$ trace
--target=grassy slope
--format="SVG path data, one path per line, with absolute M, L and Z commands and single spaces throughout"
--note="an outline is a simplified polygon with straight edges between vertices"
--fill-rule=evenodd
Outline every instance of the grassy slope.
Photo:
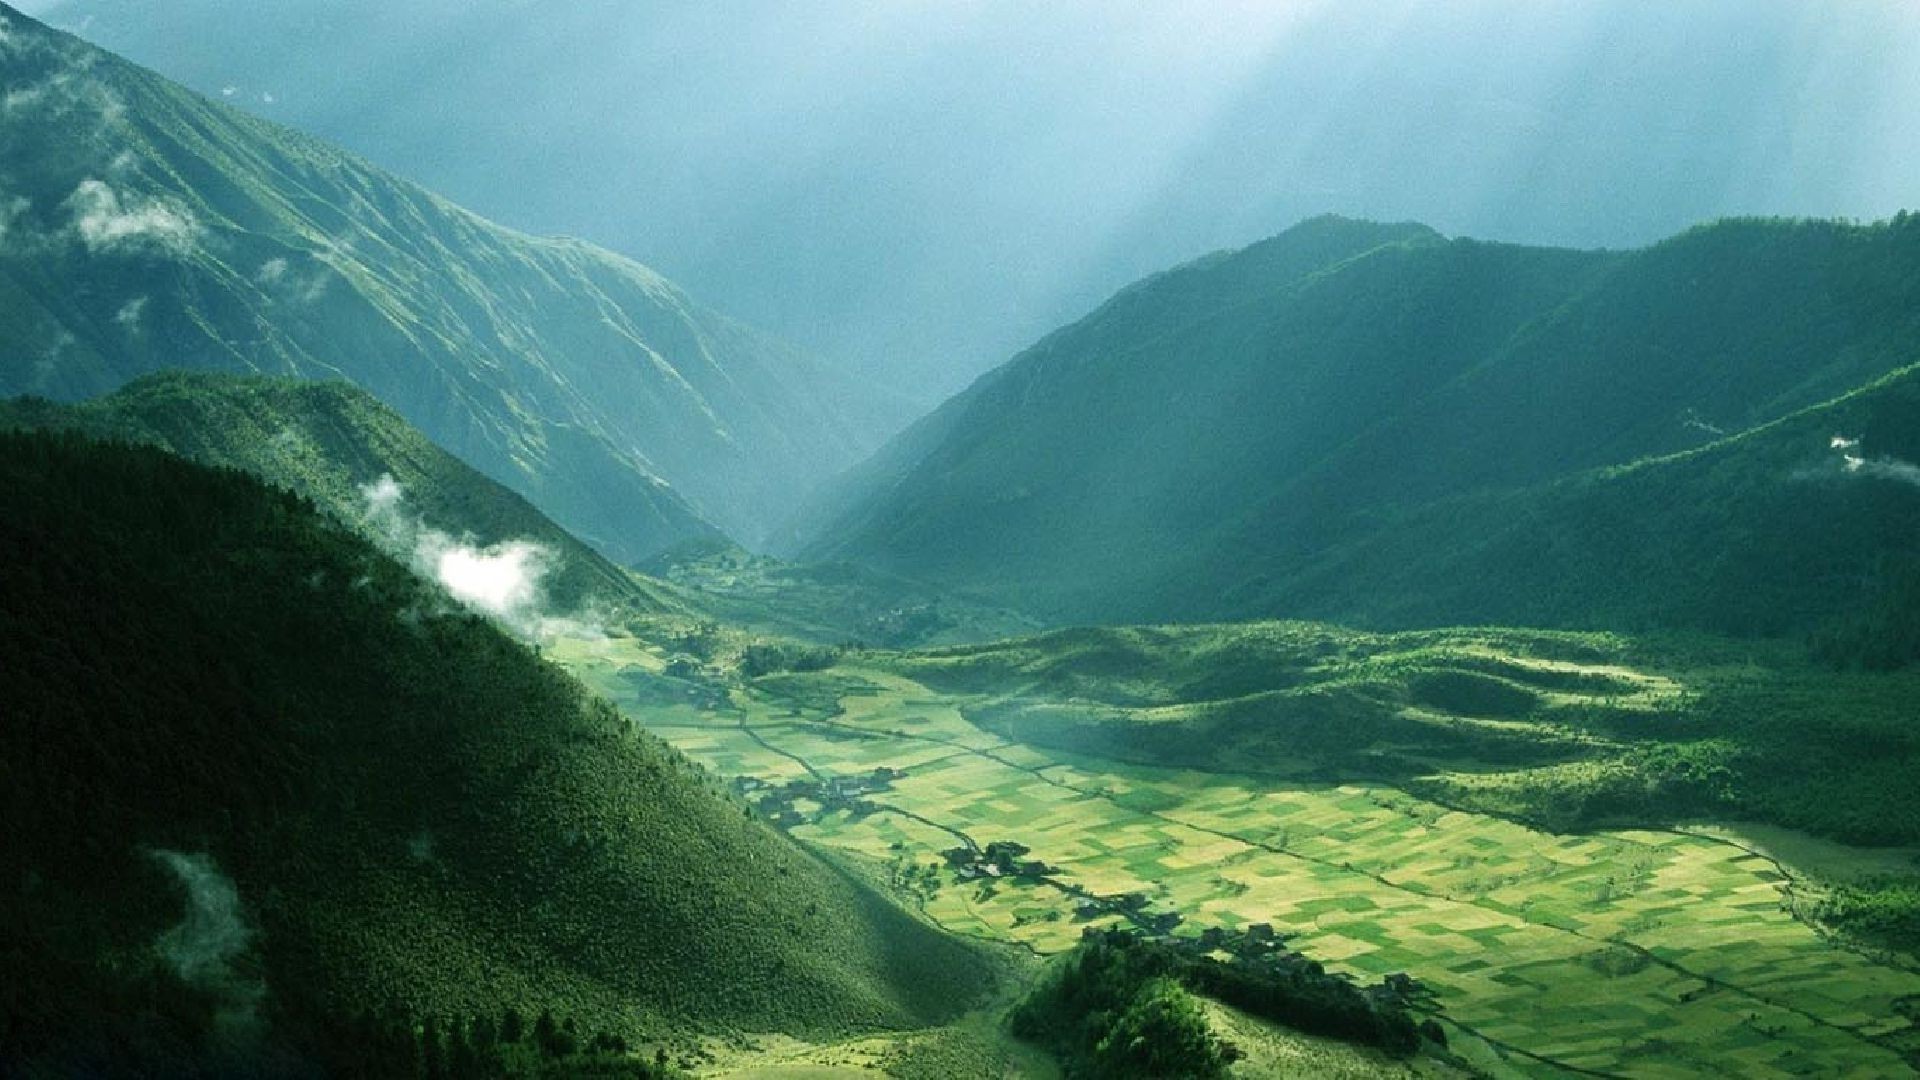
M 1920 843 L 1920 822 L 1908 794 L 1920 747 L 1909 718 L 1920 675 L 1844 674 L 1811 665 L 1790 650 L 1713 640 L 1482 629 L 1371 634 L 1316 624 L 1270 624 L 1069 630 L 1027 640 L 903 655 L 890 663 L 926 686 L 967 696 L 966 715 L 989 729 L 1048 748 L 1149 764 L 1322 780 L 1379 779 L 1467 809 L 1498 813 L 1559 830 L 1618 824 L 1665 824 L 1704 816 L 1766 820 L 1857 843 Z
M 1909 343 L 1920 328 L 1920 219 L 1877 225 L 1736 221 L 1700 228 L 1643 251 L 1621 254 L 1554 252 L 1376 231 L 1356 223 L 1312 222 L 1255 248 L 1151 279 L 1018 357 L 895 444 L 813 526 L 819 551 L 952 585 L 989 589 L 1054 618 L 1135 621 L 1290 613 L 1303 609 L 1339 619 L 1369 615 L 1381 598 L 1341 561 L 1356 545 L 1392 546 L 1400 594 L 1420 607 L 1424 573 L 1444 571 L 1517 515 L 1536 511 L 1535 493 L 1569 477 L 1698 448 L 1851 392 L 1914 360 Z M 1705 545 L 1722 548 L 1776 522 L 1712 514 L 1720 501 L 1707 499 Z M 1474 619 L 1464 577 L 1418 615 L 1431 624 Z M 1641 498 L 1648 535 L 1678 532 L 1687 508 Z M 1269 265 L 1260 252 L 1295 245 L 1311 271 Z M 1328 230 L 1351 237 L 1350 251 L 1328 251 L 1319 243 Z M 1420 530 L 1449 512 L 1459 518 L 1437 535 Z M 1853 598 L 1812 596 L 1828 615 Z M 1547 612 L 1559 626 L 1579 622 L 1578 610 Z M 1196 305 L 1193 293 L 1220 296 L 1218 305 Z M 1697 626 L 1717 613 L 1682 611 Z M 1740 467 L 1780 465 L 1776 454 Z M 1784 485 L 1794 465 L 1768 477 Z
M 650 270 L 578 241 L 537 239 L 499 228 L 334 148 L 210 101 L 0 6 L 11 31 L 3 47 L 8 106 L 0 126 L 12 151 L 0 173 L 0 202 L 8 207 L 7 243 L 0 245 L 0 391 L 72 399 L 96 395 L 155 368 L 183 366 L 351 379 L 377 394 L 443 446 L 524 495 L 599 549 L 627 562 L 687 539 L 712 535 L 702 516 L 751 540 L 814 480 L 849 462 L 860 447 L 834 402 L 862 396 L 831 371 L 699 306 Z M 105 204 L 121 231 L 79 232 L 86 211 Z
M 714 1026 L 816 1033 L 912 1025 L 948 1015 L 986 989 L 990 974 L 976 953 L 915 923 L 866 887 L 753 822 L 706 777 L 480 619 L 458 612 L 401 568 L 296 499 L 239 474 L 194 467 L 155 450 L 42 435 L 0 434 L 0 559 L 11 571 L 0 609 L 9 720 L 0 747 L 0 808 L 16 841 L 0 849 L 4 1043 L 10 1054 L 120 1040 L 125 1054 L 193 1053 L 216 1002 L 186 991 L 160 965 L 154 943 L 180 916 L 182 895 L 144 850 L 206 853 L 234 880 L 256 943 L 235 965 L 264 979 L 269 1023 L 289 1040 L 321 1013 L 402 1005 L 418 1015 L 545 1007 L 632 1034 Z

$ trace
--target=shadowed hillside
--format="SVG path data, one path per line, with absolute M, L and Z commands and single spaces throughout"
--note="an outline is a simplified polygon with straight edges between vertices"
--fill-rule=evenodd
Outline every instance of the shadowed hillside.
M 7 724 L 0 738 L 0 807 L 14 840 L 0 849 L 1 1045 L 8 1065 L 37 1060 L 57 1071 L 266 1053 L 328 1061 L 331 1025 L 367 1010 L 444 1017 L 545 1009 L 630 1038 L 723 1028 L 820 1034 L 917 1025 L 953 1014 L 988 986 L 988 968 L 972 950 L 917 923 L 858 882 L 755 822 L 710 779 L 515 642 L 312 509 L 239 473 L 190 465 L 151 448 L 102 445 L 69 435 L 0 434 L 0 563 L 12 569 L 0 605 Z
M 1146 280 L 992 373 L 841 482 L 805 524 L 811 551 L 990 594 L 1055 619 L 1101 621 L 1287 614 L 1428 624 L 1494 618 L 1565 625 L 1680 624 L 1750 632 L 1808 629 L 1859 600 L 1858 589 L 1806 590 L 1762 620 L 1671 596 L 1672 576 L 1619 573 L 1562 601 L 1546 594 L 1561 570 L 1608 576 L 1597 547 L 1576 567 L 1533 541 L 1549 534 L 1596 537 L 1558 481 L 1586 491 L 1634 481 L 1603 471 L 1721 443 L 1702 462 L 1659 474 L 1687 473 L 1686 497 L 1634 487 L 1635 528 L 1712 552 L 1784 543 L 1777 529 L 1805 529 L 1759 507 L 1760 491 L 1837 460 L 1816 421 L 1800 423 L 1791 448 L 1770 424 L 1853 392 L 1913 361 L 1920 319 L 1920 219 L 1869 225 L 1737 220 L 1699 228 L 1641 252 L 1583 254 L 1443 239 L 1423 229 L 1318 219 L 1264 243 Z M 1723 595 L 1759 585 L 1787 564 L 1759 559 L 1713 586 Z M 1534 562 L 1527 594 L 1473 584 L 1513 564 Z M 1856 566 L 1898 554 L 1882 528 L 1853 540 Z M 1670 560 L 1712 576 L 1712 562 Z M 1736 474 L 1743 496 L 1717 485 Z
M 373 512 L 368 492 L 386 476 L 398 485 L 407 515 L 426 527 L 469 538 L 479 548 L 515 540 L 538 544 L 551 557 L 542 581 L 545 599 L 567 610 L 600 603 L 645 612 L 677 609 L 679 603 L 665 589 L 616 566 L 565 532 L 523 499 L 437 447 L 391 409 L 351 384 L 173 371 L 143 377 L 104 397 L 66 406 L 40 398 L 0 402 L 0 427 L 68 428 L 98 439 L 149 443 L 201 464 L 239 469 L 298 494 L 377 541 L 387 543 L 386 520 Z
M 535 238 L 505 230 L 323 143 L 217 104 L 0 6 L 0 57 L 7 103 L 0 126 L 10 150 L 0 172 L 0 316 L 12 330 L 0 344 L 0 393 L 71 399 L 93 396 L 162 366 L 350 379 L 385 400 L 442 446 L 523 495 L 607 555 L 630 562 L 720 527 L 752 543 L 818 478 L 851 462 L 861 446 L 843 409 L 858 410 L 866 390 L 782 345 L 701 307 L 651 270 L 576 240 Z

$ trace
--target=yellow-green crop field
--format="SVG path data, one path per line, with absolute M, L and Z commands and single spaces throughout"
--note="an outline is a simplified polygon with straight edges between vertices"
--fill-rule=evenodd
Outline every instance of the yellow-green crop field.
M 683 752 L 721 775 L 773 779 L 853 777 L 884 766 L 903 771 L 868 814 L 835 813 L 792 829 L 801 840 L 865 855 L 939 883 L 923 892 L 926 915 L 954 932 L 1018 943 L 1043 954 L 1071 948 L 1082 932 L 1069 892 L 1043 882 L 959 881 L 951 872 L 925 873 L 962 836 L 978 845 L 1011 839 L 1059 870 L 1054 879 L 1101 895 L 1140 891 L 1185 920 L 1178 933 L 1269 922 L 1307 956 L 1368 983 L 1402 970 L 1429 986 L 1454 1042 L 1478 1042 L 1520 1073 L 1643 1076 L 1908 1076 L 1920 1038 L 1910 1013 L 1920 998 L 1920 974 L 1836 945 L 1794 916 L 1795 870 L 1728 832 L 1628 831 L 1562 836 L 1429 803 L 1388 787 L 1305 784 L 1069 759 L 1007 742 L 968 723 L 955 702 L 897 674 L 847 667 L 759 680 L 720 709 L 638 706 L 625 672 L 657 667 L 637 641 L 618 640 L 557 645 L 553 655 Z

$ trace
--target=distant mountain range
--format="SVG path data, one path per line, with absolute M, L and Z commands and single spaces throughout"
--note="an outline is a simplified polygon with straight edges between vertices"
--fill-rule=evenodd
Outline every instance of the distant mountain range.
M 1920 502 L 1897 462 L 1919 456 L 1911 364 L 1920 358 L 1920 218 L 1873 225 L 1740 219 L 1701 227 L 1641 251 L 1585 253 L 1450 240 L 1422 227 L 1319 218 L 1262 243 L 1149 278 L 992 372 L 837 483 L 803 523 L 803 549 L 982 593 L 1059 621 L 1111 621 L 1300 615 L 1400 626 L 1496 620 L 1541 625 L 1702 625 L 1733 632 L 1805 631 L 1853 611 L 1907 571 Z
M 532 501 L 608 556 L 627 563 L 721 531 L 752 544 L 785 516 L 814 481 L 852 463 L 864 449 L 858 415 L 876 392 L 696 303 L 649 269 L 576 240 L 531 238 L 496 226 L 336 149 L 204 98 L 2 6 L 5 104 L 0 131 L 9 150 L 0 168 L 0 317 L 10 330 L 0 344 L 0 394 L 31 393 L 69 401 L 111 390 L 140 375 L 169 366 L 348 379 L 372 391 L 442 445 Z

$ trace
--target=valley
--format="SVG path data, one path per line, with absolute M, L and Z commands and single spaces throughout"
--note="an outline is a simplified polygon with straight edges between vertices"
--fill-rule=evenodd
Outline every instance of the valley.
M 293 1076 L 407 1080 L 852 1080 L 1258 1080 L 1262 1078 L 1905 1077 L 1920 1065 L 1920 221 L 1895 187 L 1816 209 L 1732 197 L 1609 221 L 1581 201 L 1554 232 L 1481 232 L 1312 184 L 1293 152 L 1250 140 L 1233 155 L 1266 164 L 1245 199 L 1314 202 L 1315 216 L 1220 218 L 1187 235 L 1153 205 L 1222 199 L 1145 159 L 1117 202 L 1048 182 L 1107 128 L 1236 115 L 1260 103 L 1167 98 L 1167 117 L 1079 111 L 1080 123 L 1031 120 L 1026 86 L 988 87 L 1013 110 L 951 117 L 975 92 L 902 91 L 968 48 L 847 5 L 720 5 L 692 21 L 625 4 L 399 13 L 400 4 L 261 6 L 190 51 L 292 56 L 384 86 L 398 63 L 447 96 L 335 115 L 347 129 L 455 132 L 462 68 L 516 99 L 466 161 L 494 192 L 595 185 L 633 248 L 758 288 L 713 299 L 851 340 L 920 343 L 906 352 L 815 353 L 736 320 L 623 252 L 507 227 L 267 115 L 276 97 L 221 74 L 200 94 L 87 42 L 90 24 L 154 42 L 185 31 L 119 0 L 0 0 L 0 1078 Z M 1707 146 L 1706 130 L 1812 162 L 1799 137 L 1697 117 L 1562 129 L 1565 94 L 1500 121 L 1582 145 Z M 710 49 L 777 82 L 853 92 L 820 113 L 641 58 Z M 1212 69 L 1223 38 L 1257 23 L 1281 45 L 1324 17 L 1304 5 L 1245 5 L 1164 71 Z M 850 173 L 849 142 L 904 142 L 885 115 L 930 138 L 949 174 Z M 1008 263 L 1016 186 L 1082 206 L 1048 225 L 1072 244 Z M 533 152 L 549 134 L 580 150 L 596 128 L 667 133 L 583 155 Z M 1356 102 L 1391 54 L 1329 52 Z M 940 340 L 996 341 L 1060 322 L 1009 357 L 942 352 Z M 1472 201 L 1496 209 L 1547 180 L 1543 158 Z M 747 178 L 755 204 L 688 216 L 670 193 L 700 188 L 718 205 Z M 502 50 L 535 46 L 554 80 L 517 86 Z M 676 93 L 755 113 L 705 132 Z M 1630 35 L 1674 40 L 1635 6 L 1596 0 Z M 1797 68 L 1782 80 L 1852 118 L 1852 99 Z M 947 241 L 939 254 L 879 240 L 909 218 Z M 487 32 L 397 51 L 341 42 L 426 41 L 455 23 Z M 976 137 L 1007 152 L 986 168 L 956 149 Z M 1060 36 L 1106 73 L 1100 36 Z M 1630 248 L 1548 245 L 1638 236 Z
M 548 654 L 688 756 L 727 778 L 768 816 L 807 843 L 875 867 L 944 930 L 1049 955 L 1070 949 L 1086 929 L 1132 921 L 1083 898 L 1140 895 L 1143 916 L 1178 915 L 1175 937 L 1269 925 L 1302 953 L 1364 984 L 1404 972 L 1433 993 L 1415 1006 L 1443 1021 L 1452 1053 L 1497 1074 L 1678 1076 L 1733 1066 L 1744 1076 L 1899 1075 L 1920 1041 L 1913 1015 L 1920 975 L 1911 965 L 1842 945 L 1808 922 L 1822 886 L 1760 834 L 1686 826 L 1557 834 L 1420 798 L 1394 786 L 1130 765 L 1012 741 L 967 719 L 975 698 L 935 690 L 898 672 L 915 658 L 852 658 L 824 671 L 764 675 L 700 705 L 661 706 L 665 654 L 630 637 L 559 642 Z M 942 852 L 1018 843 L 1045 874 L 962 872 Z M 1836 844 L 1805 841 L 1823 853 L 1822 877 L 1834 877 L 1855 858 L 1864 870 L 1913 854 L 1859 855 Z M 1627 670 L 1561 664 L 1556 671 L 1609 685 L 1628 679 L 1660 693 L 1661 679 Z M 796 782 L 804 795 L 772 800 L 768 794 Z

